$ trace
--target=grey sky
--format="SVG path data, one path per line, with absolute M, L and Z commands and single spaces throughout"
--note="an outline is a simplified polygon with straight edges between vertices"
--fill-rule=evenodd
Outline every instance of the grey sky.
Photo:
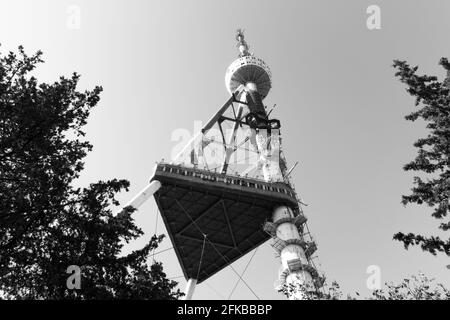
M 51 81 L 75 71 L 82 75 L 81 88 L 91 88 L 98 83 L 105 88 L 100 102 L 93 112 L 87 127 L 88 138 L 94 145 L 94 151 L 87 157 L 86 168 L 80 184 L 116 177 L 129 179 L 132 184 L 131 192 L 120 196 L 125 202 L 148 182 L 154 162 L 169 157 L 177 141 L 171 141 L 171 133 L 180 127 L 193 131 L 194 121 L 207 120 L 228 97 L 224 83 L 225 69 L 237 56 L 233 32 L 239 27 L 244 28 L 251 51 L 268 63 L 273 73 L 273 88 L 264 102 L 269 105 L 278 104 L 273 116 L 281 119 L 284 148 L 288 163 L 301 162 L 293 174 L 297 191 L 309 205 L 305 210 L 312 231 L 319 245 L 318 256 L 329 280 L 337 280 L 345 291 L 368 295 L 366 270 L 369 265 L 379 265 L 383 281 L 398 281 L 420 270 L 450 286 L 450 271 L 444 267 L 450 263 L 448 258 L 431 256 L 418 249 L 405 251 L 400 243 L 390 240 L 396 231 L 435 232 L 438 222 L 432 219 L 426 207 L 402 207 L 400 195 L 408 193 L 413 176 L 402 171 L 402 166 L 416 155 L 412 143 L 425 133 L 423 123 L 409 123 L 402 117 L 413 109 L 414 102 L 394 76 L 392 60 L 398 58 L 420 65 L 421 71 L 443 77 L 444 73 L 436 64 L 441 56 L 449 56 L 450 2 L 445 0 L 417 1 L 310 0 L 306 1 L 156 1 L 144 0 L 86 1 L 0 0 L 0 40 L 2 53 L 23 44 L 29 53 L 42 48 L 46 62 L 36 72 L 41 81 Z M 273 289 L 279 264 L 267 242 L 259 249 L 245 276 L 246 281 L 261 298 L 282 298 Z M 198 287 L 194 297 L 200 299 L 221 298 L 211 287 L 227 298 L 237 278 L 229 267 Z M 146 233 L 145 237 L 132 247 L 142 245 L 154 233 L 157 209 L 152 199 L 136 215 L 136 220 Z M 366 9 L 371 3 L 381 7 L 381 30 L 369 31 L 366 27 Z M 173 250 L 157 256 L 164 264 L 169 278 L 182 275 Z M 81 29 L 67 28 L 68 5 L 78 5 L 81 10 Z M 241 282 L 232 298 L 254 298 L 251 293 Z M 242 271 L 250 255 L 235 263 L 236 270 Z M 172 246 L 167 238 L 160 249 Z M 165 231 L 159 218 L 158 232 Z M 180 279 L 180 287 L 184 289 L 184 280 Z

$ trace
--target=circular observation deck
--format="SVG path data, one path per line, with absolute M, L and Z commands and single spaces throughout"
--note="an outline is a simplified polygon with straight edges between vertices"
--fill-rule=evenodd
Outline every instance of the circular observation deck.
M 251 55 L 247 55 L 239 58 L 232 62 L 226 71 L 225 80 L 226 87 L 231 95 L 240 85 L 245 85 L 248 83 L 254 83 L 262 99 L 266 97 L 271 88 L 271 79 L 272 77 L 271 72 L 267 64 L 263 60 Z

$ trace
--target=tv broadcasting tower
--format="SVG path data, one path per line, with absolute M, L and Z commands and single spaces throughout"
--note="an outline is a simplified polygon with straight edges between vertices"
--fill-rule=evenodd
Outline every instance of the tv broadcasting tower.
M 227 71 L 225 79 L 227 88 L 230 93 L 234 92 L 241 85 L 245 85 L 245 93 L 241 95 L 241 102 L 247 103 L 249 110 L 246 116 L 246 121 L 251 128 L 260 155 L 259 164 L 262 170 L 264 180 L 273 184 L 283 183 L 292 187 L 289 177 L 290 173 L 286 169 L 286 161 L 281 149 L 280 121 L 270 119 L 263 104 L 263 99 L 268 95 L 272 82 L 270 69 L 263 61 L 250 53 L 242 31 L 238 30 L 236 35 L 239 51 L 239 58 L 232 63 Z M 305 240 L 305 228 L 306 218 L 301 211 L 300 200 L 296 206 L 284 205 L 275 206 L 272 213 L 272 220 L 265 223 L 264 228 L 273 238 L 272 245 L 281 261 L 281 268 L 277 287 L 284 285 L 291 285 L 308 290 L 317 290 L 320 284 L 317 270 L 311 263 L 310 258 L 317 248 L 316 244 L 309 235 L 310 241 Z
M 191 299 L 195 286 L 229 265 L 271 238 L 273 247 L 281 262 L 280 272 L 274 287 L 278 290 L 291 286 L 303 289 L 288 291 L 291 298 L 303 299 L 307 293 L 317 293 L 323 285 L 323 277 L 319 275 L 313 256 L 317 247 L 310 234 L 302 208 L 302 202 L 297 195 L 289 175 L 295 166 L 288 170 L 282 148 L 280 131 L 281 125 L 279 120 L 270 118 L 271 113 L 263 103 L 272 86 L 272 76 L 268 65 L 251 53 L 242 31 L 238 29 L 236 37 L 239 56 L 226 70 L 225 81 L 230 97 L 170 163 L 158 162 L 149 185 L 127 204 L 137 208 L 153 194 L 187 282 L 185 299 Z

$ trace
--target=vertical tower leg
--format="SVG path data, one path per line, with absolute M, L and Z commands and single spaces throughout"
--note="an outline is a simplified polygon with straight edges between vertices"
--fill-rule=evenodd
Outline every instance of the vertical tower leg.
M 316 271 L 309 263 L 306 252 L 312 244 L 306 242 L 295 223 L 296 219 L 291 208 L 284 206 L 280 206 L 274 210 L 272 218 L 276 228 L 276 237 L 280 245 L 280 257 L 282 266 L 282 270 L 280 274 L 280 281 L 284 284 L 291 285 L 300 290 L 296 290 L 288 297 L 291 299 L 305 299 L 307 292 L 315 291 L 315 288 L 313 276 L 316 276 Z
M 299 232 L 299 225 L 294 224 L 299 222 L 295 216 L 291 208 L 284 206 L 275 208 L 272 218 L 272 231 L 277 243 L 277 249 L 280 255 L 282 266 L 282 271 L 280 275 L 280 282 L 288 285 L 292 285 L 300 290 L 294 290 L 295 293 L 290 295 L 290 299 L 304 299 L 308 291 L 315 291 L 314 281 L 313 276 L 316 276 L 316 270 L 309 264 L 308 255 L 312 254 L 308 244 L 304 241 L 302 232 Z M 284 182 L 284 176 L 280 164 L 280 142 L 279 129 L 256 129 L 252 128 L 254 131 L 257 148 L 260 154 L 259 164 L 261 165 L 265 181 L 272 182 Z M 250 82 L 246 84 L 246 90 L 250 92 L 257 92 L 257 88 L 256 84 Z M 249 104 L 249 108 L 253 107 Z
M 183 300 L 191 300 L 197 283 L 197 279 L 190 278 L 187 283 L 186 286 L 185 291 L 185 295 L 183 298 Z
M 137 209 L 144 203 L 155 193 L 161 188 L 161 184 L 159 181 L 155 180 L 151 182 L 143 189 L 133 198 L 124 206 L 116 212 L 116 215 L 121 213 L 125 207 L 131 206 L 136 209 Z

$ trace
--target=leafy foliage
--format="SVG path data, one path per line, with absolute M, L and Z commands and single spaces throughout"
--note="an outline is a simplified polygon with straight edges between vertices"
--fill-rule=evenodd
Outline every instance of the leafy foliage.
M 440 283 L 436 284 L 434 279 L 431 279 L 422 273 L 404 279 L 401 283 L 397 284 L 391 283 L 385 283 L 385 289 L 376 290 L 372 292 L 372 296 L 364 298 L 360 297 L 360 294 L 356 292 L 356 297 L 349 295 L 345 295 L 346 300 L 419 300 L 450 300 L 450 290 L 446 288 Z M 318 291 L 307 290 L 302 286 L 298 285 L 285 287 L 283 293 L 294 300 L 342 300 L 344 296 L 338 283 L 333 281 L 332 284 L 325 290 L 317 292 Z
M 343 294 L 340 289 L 339 284 L 334 280 L 327 289 L 327 290 L 315 288 L 315 287 L 305 284 L 296 283 L 284 284 L 280 290 L 281 294 L 282 293 L 291 300 L 339 300 L 342 298 Z
M 372 299 L 377 300 L 450 300 L 450 290 L 446 289 L 442 284 L 434 284 L 434 279 L 431 279 L 422 273 L 419 273 L 419 276 L 413 275 L 409 278 L 405 278 L 400 284 L 386 283 L 386 290 L 374 290 Z
M 408 93 L 416 98 L 415 104 L 419 109 L 404 117 L 411 122 L 420 119 L 426 122 L 426 127 L 429 131 L 427 137 L 418 139 L 413 145 L 419 150 L 416 158 L 404 166 L 404 170 L 420 172 L 427 176 L 426 180 L 418 176 L 414 177 L 414 186 L 411 194 L 402 197 L 402 202 L 405 206 L 410 203 L 425 204 L 433 208 L 432 217 L 443 221 L 438 228 L 447 232 L 450 228 L 448 217 L 450 210 L 450 92 L 450 77 L 441 83 L 435 76 L 420 75 L 416 74 L 418 67 L 411 67 L 404 61 L 395 60 L 393 65 L 397 70 L 396 75 L 402 83 L 406 84 Z M 407 250 L 410 245 L 420 245 L 422 249 L 434 255 L 440 252 L 450 255 L 450 239 L 442 239 L 438 236 L 425 236 L 411 233 L 405 234 L 401 232 L 394 235 L 394 239 L 401 241 Z M 441 58 L 440 63 L 450 76 L 450 64 L 446 58 Z
M 7 299 L 177 299 L 181 292 L 173 290 L 177 283 L 166 279 L 161 263 L 147 264 L 149 253 L 157 247 L 163 238 L 154 236 L 146 246 L 127 255 L 121 255 L 124 244 L 141 236 L 142 232 L 135 224 L 132 217 L 133 208 L 126 208 L 117 216 L 110 211 L 111 205 L 120 205 L 115 197 L 119 191 L 128 190 L 129 182 L 125 180 L 100 181 L 83 188 L 75 188 L 73 183 L 80 175 L 84 167 L 83 159 L 92 148 L 90 143 L 82 139 L 86 135 L 82 128 L 86 125 L 91 109 L 98 103 L 101 86 L 89 91 L 80 92 L 76 89 L 80 76 L 75 73 L 69 78 L 62 77 L 52 84 L 40 83 L 30 73 L 42 60 L 40 51 L 29 57 L 20 46 L 18 52 L 0 56 L 0 293 Z M 81 266 L 81 290 L 68 290 L 66 284 L 69 275 L 65 272 L 70 265 Z

